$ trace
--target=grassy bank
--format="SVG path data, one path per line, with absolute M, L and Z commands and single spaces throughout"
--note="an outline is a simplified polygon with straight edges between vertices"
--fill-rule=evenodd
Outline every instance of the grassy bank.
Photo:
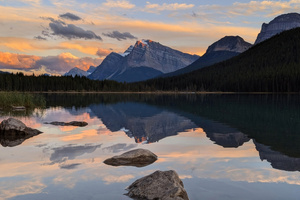
M 44 97 L 40 95 L 36 94 L 27 93 L 15 92 L 0 92 L 0 108 L 5 109 L 10 108 L 13 106 L 23 106 L 27 108 L 42 108 L 46 106 L 46 101 Z

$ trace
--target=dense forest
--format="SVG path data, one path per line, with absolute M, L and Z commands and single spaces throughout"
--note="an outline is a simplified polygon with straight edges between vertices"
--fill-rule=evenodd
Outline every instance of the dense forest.
M 2 73 L 0 76 L 0 90 L 3 91 L 45 91 L 49 92 L 54 91 L 122 91 L 127 90 L 125 82 L 124 84 L 113 81 L 107 80 L 101 81 L 97 81 L 91 80 L 85 77 L 81 77 L 61 76 L 37 76 L 33 75 L 25 77 L 23 73 L 12 74 Z
M 236 92 L 300 92 L 300 27 L 292 30 L 286 31 L 250 48 L 249 50 L 231 59 L 182 75 L 171 77 L 154 79 L 142 82 L 132 83 L 120 83 L 108 80 L 100 81 L 91 80 L 85 77 L 81 77 L 37 76 L 25 76 L 21 73 L 15 74 L 8 74 L 4 73 L 0 74 L 0 90 L 3 91 L 105 91 L 119 92 L 122 91 L 134 92 L 157 91 L 213 91 Z

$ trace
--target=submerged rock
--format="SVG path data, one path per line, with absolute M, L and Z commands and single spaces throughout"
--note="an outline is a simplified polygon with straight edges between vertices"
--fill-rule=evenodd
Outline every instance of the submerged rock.
M 4 120 L 2 121 L 0 125 L 0 144 L 5 147 L 9 146 L 10 147 L 16 146 L 19 145 L 27 139 L 42 133 L 41 131 L 27 127 L 24 123 L 19 120 L 12 118 L 8 118 L 10 119 Z
M 44 124 L 49 124 L 59 126 L 76 126 L 83 127 L 88 125 L 88 123 L 83 121 L 77 121 L 65 122 L 61 122 L 56 121 L 48 123 L 47 122 Z
M 125 194 L 134 199 L 145 199 L 152 200 L 156 199 L 165 200 L 189 200 L 187 193 L 184 188 L 183 184 L 178 175 L 175 171 L 171 170 L 169 171 L 157 171 L 145 177 L 141 178 L 137 180 L 127 188 L 128 192 L 129 193 Z
M 117 166 L 130 166 L 143 167 L 151 164 L 157 160 L 157 156 L 155 154 L 148 150 L 144 149 L 135 149 L 122 154 L 105 160 L 104 163 L 108 165 Z

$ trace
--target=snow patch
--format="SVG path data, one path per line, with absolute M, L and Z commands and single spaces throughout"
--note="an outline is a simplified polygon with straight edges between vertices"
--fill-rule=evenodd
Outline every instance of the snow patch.
M 120 53 L 121 56 L 125 57 L 131 53 L 134 47 L 134 46 L 131 45 L 124 53 Z
M 142 43 L 148 46 L 149 45 L 147 41 L 147 40 L 142 39 L 141 42 Z

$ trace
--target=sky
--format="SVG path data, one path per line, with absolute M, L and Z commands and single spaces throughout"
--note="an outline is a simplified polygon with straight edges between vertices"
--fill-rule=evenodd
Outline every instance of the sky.
M 146 1 L 138 0 L 0 0 L 0 71 L 19 72 L 41 74 L 46 73 L 56 75 L 63 74 L 75 66 L 86 71 L 91 66 L 98 66 L 107 55 L 112 52 L 122 53 L 139 39 L 150 39 L 183 52 L 200 55 L 204 54 L 208 46 L 225 36 L 238 35 L 253 44 L 259 32 L 263 22 L 268 23 L 278 15 L 291 12 L 300 12 L 300 0 L 270 1 L 230 0 L 223 1 L 218 0 L 150 0 Z

